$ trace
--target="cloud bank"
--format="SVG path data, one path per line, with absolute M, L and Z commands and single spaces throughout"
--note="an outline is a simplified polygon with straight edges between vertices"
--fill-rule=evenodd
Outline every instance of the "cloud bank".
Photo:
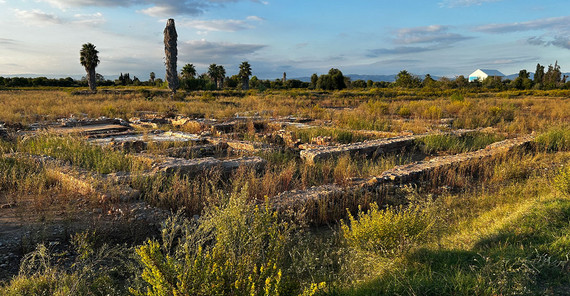
M 194 16 L 202 14 L 209 9 L 215 7 L 223 6 L 228 3 L 234 3 L 242 1 L 249 1 L 262 4 L 267 4 L 267 2 L 256 0 L 39 0 L 48 3 L 63 10 L 73 7 L 147 7 L 136 11 L 155 17 L 166 17 L 180 15 L 187 15 Z
M 457 7 L 465 7 L 477 5 L 481 5 L 485 3 L 496 2 L 503 1 L 501 0 L 446 0 L 439 3 L 440 7 L 454 8 Z
M 411 54 L 431 51 L 448 47 L 452 44 L 461 41 L 473 38 L 456 33 L 449 32 L 451 26 L 434 25 L 420 27 L 402 28 L 395 31 L 393 43 L 402 45 L 392 48 L 381 48 L 369 50 L 367 57 L 375 57 L 386 54 Z

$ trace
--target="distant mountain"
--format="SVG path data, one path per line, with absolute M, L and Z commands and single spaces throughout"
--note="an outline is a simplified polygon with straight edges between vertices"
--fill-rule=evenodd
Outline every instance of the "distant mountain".
M 386 82 L 394 82 L 397 74 L 389 75 L 369 75 L 351 74 L 347 74 L 349 75 L 344 75 L 350 77 L 351 81 L 362 80 L 366 81 L 371 80 L 375 82 L 385 81 Z
M 4 75 L 0 74 L 0 78 L 1 77 L 11 78 L 16 77 L 30 78 L 45 77 L 50 79 L 54 79 L 65 78 L 70 77 L 76 80 L 81 80 L 86 75 L 82 75 L 56 74 L 16 74 Z M 118 78 L 118 75 L 103 75 L 105 79 L 114 80 Z
M 517 78 L 519 74 L 517 73 L 515 74 L 513 74 L 505 76 L 504 79 L 508 79 L 513 80 Z M 534 73 L 530 72 L 529 73 L 529 77 L 530 79 L 534 79 Z
M 45 77 L 50 79 L 54 79 L 65 78 L 70 77 L 77 80 L 81 79 L 81 78 L 86 75 L 78 75 L 58 74 L 19 74 L 1 75 L 0 73 L 0 76 L 8 78 L 18 77 L 29 78 Z
M 349 75 L 344 75 L 351 79 L 351 81 L 359 80 L 363 80 L 366 81 L 371 80 L 375 82 L 385 81 L 386 82 L 394 82 L 397 75 L 398 74 L 386 75 L 371 75 L 351 74 L 347 74 Z M 291 78 L 306 82 L 310 82 L 310 77 L 297 77 L 295 78 Z M 437 80 L 441 77 L 437 76 L 432 76 L 433 80 Z M 420 78 L 424 79 L 424 75 L 420 75 Z

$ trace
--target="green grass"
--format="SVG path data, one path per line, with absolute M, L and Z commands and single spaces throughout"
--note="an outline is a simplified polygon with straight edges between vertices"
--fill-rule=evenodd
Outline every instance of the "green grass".
M 47 155 L 76 166 L 103 174 L 120 171 L 129 172 L 148 168 L 148 164 L 122 152 L 105 148 L 89 143 L 85 140 L 78 138 L 67 136 L 59 136 L 42 135 L 34 137 L 26 138 L 17 142 L 13 149 L 18 152 L 40 155 Z
M 540 149 L 548 151 L 570 151 L 570 126 L 565 128 L 554 128 L 540 135 L 536 138 L 536 142 L 539 148 Z
M 366 135 L 345 129 L 335 128 L 317 127 L 312 128 L 288 128 L 293 133 L 293 137 L 301 140 L 302 143 L 311 143 L 313 138 L 318 137 L 331 137 L 331 140 L 338 143 L 345 144 L 359 142 L 366 140 L 374 139 L 375 137 Z
M 440 152 L 445 152 L 453 154 L 469 152 L 481 149 L 492 143 L 503 140 L 505 138 L 499 135 L 479 132 L 475 132 L 473 133 L 469 133 L 463 136 L 449 135 L 442 134 L 430 135 L 421 138 L 417 140 L 418 144 L 423 152 L 429 154 Z
M 44 190 L 54 187 L 57 183 L 55 179 L 50 177 L 45 168 L 41 166 L 33 160 L 23 158 L 9 157 L 2 156 L 0 159 L 0 192 L 29 192 L 40 193 Z

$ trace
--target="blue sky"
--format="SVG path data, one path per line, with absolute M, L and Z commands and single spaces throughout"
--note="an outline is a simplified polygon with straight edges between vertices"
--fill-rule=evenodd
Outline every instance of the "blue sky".
M 50 76 L 84 75 L 84 70 L 79 63 L 79 50 L 83 43 L 91 42 L 97 46 L 101 62 L 96 71 L 110 78 L 126 71 L 146 81 L 152 70 L 159 77 L 164 76 L 163 30 L 168 18 L 175 18 L 179 39 L 179 70 L 185 63 L 193 63 L 201 74 L 212 63 L 224 65 L 228 75 L 236 74 L 240 62 L 247 60 L 252 66 L 253 74 L 261 78 L 278 78 L 286 71 L 288 77 L 309 76 L 313 73 L 325 73 L 332 67 L 339 68 L 346 74 L 394 74 L 404 69 L 419 75 L 429 74 L 450 77 L 468 74 L 478 68 L 496 69 L 506 74 L 516 73 L 521 69 L 535 70 L 536 64 L 553 64 L 557 59 L 564 72 L 570 71 L 570 18 L 567 0 L 401 0 L 397 1 L 365 0 L 346 1 L 324 0 L 78 0 L 0 0 L 0 75 L 33 74 Z

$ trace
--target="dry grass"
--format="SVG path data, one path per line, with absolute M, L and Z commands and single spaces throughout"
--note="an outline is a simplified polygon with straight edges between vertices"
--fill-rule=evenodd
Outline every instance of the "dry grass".
M 447 94 L 422 96 L 422 91 L 406 91 L 407 96 L 413 96 L 413 101 L 399 96 L 385 96 L 388 90 L 375 93 L 352 91 L 332 93 L 324 93 L 308 91 L 284 91 L 262 92 L 251 91 L 246 93 L 202 92 L 188 94 L 175 101 L 165 97 L 158 96 L 148 99 L 144 92 L 134 92 L 122 94 L 73 95 L 63 91 L 30 91 L 0 91 L 0 101 L 4 107 L 0 112 L 0 121 L 27 124 L 43 120 L 52 121 L 56 119 L 73 115 L 80 117 L 87 116 L 93 118 L 101 116 L 128 118 L 135 116 L 141 111 L 149 111 L 164 114 L 178 113 L 183 115 L 222 119 L 232 117 L 239 112 L 256 112 L 264 117 L 272 117 L 292 115 L 332 121 L 334 126 L 352 129 L 363 129 L 396 132 L 411 131 L 418 133 L 440 128 L 439 120 L 443 118 L 454 118 L 453 127 L 458 128 L 496 127 L 500 131 L 512 133 L 527 133 L 533 131 L 543 131 L 554 125 L 570 121 L 570 101 L 564 92 L 556 91 L 540 92 L 540 96 L 528 95 L 524 92 L 516 96 L 508 92 L 465 95 L 464 101 L 450 100 Z M 192 131 L 198 127 L 189 127 Z

